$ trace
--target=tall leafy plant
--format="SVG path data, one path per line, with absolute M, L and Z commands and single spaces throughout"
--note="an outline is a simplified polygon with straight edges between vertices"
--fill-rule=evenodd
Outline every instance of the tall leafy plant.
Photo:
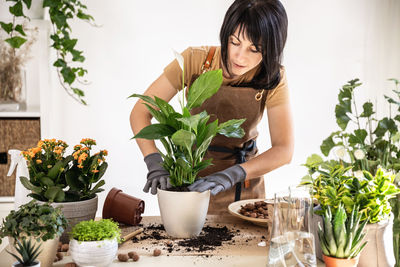
M 156 96 L 152 97 L 144 95 L 134 94 L 129 97 L 137 97 L 144 101 L 146 106 L 152 115 L 159 123 L 149 125 L 136 134 L 133 138 L 142 138 L 152 140 L 160 140 L 165 149 L 165 153 L 160 152 L 164 160 L 163 166 L 170 174 L 170 178 L 171 184 L 175 187 L 186 186 L 192 184 L 195 180 L 199 172 L 212 164 L 212 159 L 203 160 L 206 152 L 212 140 L 218 133 L 228 137 L 240 138 L 244 136 L 244 131 L 240 126 L 246 119 L 235 119 L 220 123 L 216 120 L 210 122 L 210 116 L 206 111 L 193 115 L 190 112 L 193 108 L 201 106 L 204 101 L 216 93 L 222 84 L 222 70 L 215 70 L 204 73 L 197 78 L 188 91 L 186 104 L 184 104 L 184 90 L 182 90 L 181 113 L 175 111 L 171 105 L 162 99 Z

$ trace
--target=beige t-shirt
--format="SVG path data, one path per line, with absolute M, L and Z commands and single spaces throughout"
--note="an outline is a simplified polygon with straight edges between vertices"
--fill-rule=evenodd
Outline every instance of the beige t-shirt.
M 199 76 L 202 72 L 201 68 L 205 61 L 210 47 L 208 46 L 202 46 L 200 47 L 190 47 L 183 51 L 182 55 L 184 59 L 184 79 L 185 87 L 189 85 L 193 76 Z M 288 88 L 286 76 L 284 68 L 281 68 L 281 82 L 273 89 L 268 91 L 266 102 L 266 108 L 270 108 L 276 106 L 290 102 L 289 101 Z M 176 59 L 164 68 L 164 73 L 175 89 L 180 90 L 182 89 L 182 71 L 177 60 Z M 246 73 L 234 79 L 223 78 L 223 85 L 230 85 L 250 82 L 257 72 L 258 68 L 254 68 Z M 221 54 L 221 48 L 217 47 L 210 69 L 212 70 L 222 69 Z

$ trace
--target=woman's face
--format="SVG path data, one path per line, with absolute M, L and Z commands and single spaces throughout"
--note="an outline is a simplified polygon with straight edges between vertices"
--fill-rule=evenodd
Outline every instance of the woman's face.
M 253 43 L 247 39 L 246 32 L 244 29 L 239 36 L 239 26 L 234 33 L 229 37 L 228 46 L 228 67 L 233 77 L 239 76 L 247 72 L 257 66 L 262 60 L 261 46 Z

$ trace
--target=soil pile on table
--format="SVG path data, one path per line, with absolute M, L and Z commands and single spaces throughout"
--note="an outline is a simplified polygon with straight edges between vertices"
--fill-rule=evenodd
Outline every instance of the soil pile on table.
M 225 226 L 221 227 L 217 226 L 218 227 L 205 226 L 199 236 L 193 238 L 187 239 L 178 239 L 172 241 L 165 231 L 163 225 L 150 225 L 144 227 L 144 231 L 142 235 L 138 237 L 133 238 L 132 242 L 136 243 L 142 240 L 156 240 L 151 244 L 158 244 L 158 240 L 166 240 L 164 250 L 168 250 L 168 252 L 184 250 L 188 252 L 202 252 L 215 250 L 218 247 L 222 246 L 224 242 L 228 242 L 230 241 L 234 243 L 233 237 L 238 234 L 239 234 L 239 230 L 232 231 Z

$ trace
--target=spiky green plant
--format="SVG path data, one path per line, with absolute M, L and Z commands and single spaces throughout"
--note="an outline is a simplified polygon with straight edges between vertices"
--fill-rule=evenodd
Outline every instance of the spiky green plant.
M 329 205 L 327 208 L 323 217 L 323 230 L 320 223 L 318 223 L 318 234 L 323 254 L 327 256 L 338 258 L 354 258 L 360 253 L 367 243 L 367 242 L 362 243 L 365 236 L 363 231 L 368 220 L 365 220 L 360 224 L 361 215 L 359 213 L 359 206 L 354 206 L 350 216 L 351 217 L 347 217 L 345 209 L 342 203 L 340 203 L 333 218 Z
M 30 239 L 23 239 L 21 244 L 20 240 L 16 239 L 16 243 L 15 247 L 18 252 L 19 256 L 15 254 L 8 251 L 7 252 L 13 256 L 22 266 L 32 266 L 38 263 L 35 261 L 41 252 L 42 251 L 39 251 L 41 244 L 36 245 L 32 244 L 32 240 Z

